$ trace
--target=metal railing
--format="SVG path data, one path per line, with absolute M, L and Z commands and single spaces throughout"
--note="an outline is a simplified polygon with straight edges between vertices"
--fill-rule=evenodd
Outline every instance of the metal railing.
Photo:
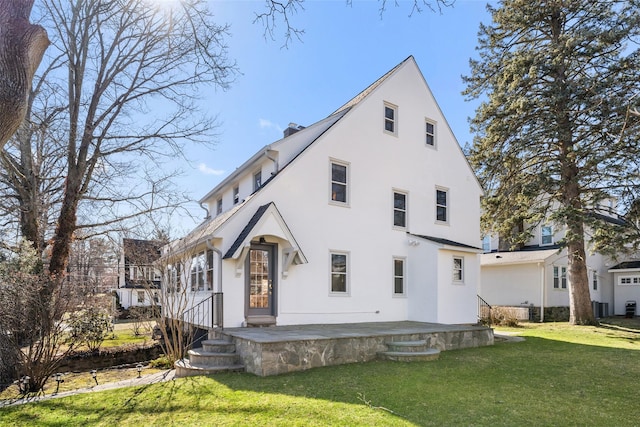
M 480 323 L 484 323 L 491 326 L 491 309 L 492 309 L 491 305 L 486 302 L 483 298 L 477 295 L 478 305 L 478 319 Z
M 197 327 L 207 329 L 216 327 L 221 329 L 223 326 L 223 293 L 213 293 L 213 294 L 199 302 L 195 305 L 187 310 L 183 314 L 183 321 Z

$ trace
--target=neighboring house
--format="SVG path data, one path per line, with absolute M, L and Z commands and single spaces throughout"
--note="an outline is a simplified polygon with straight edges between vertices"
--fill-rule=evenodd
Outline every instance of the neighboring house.
M 569 295 L 570 282 L 568 276 L 567 249 L 560 249 L 558 244 L 564 236 L 565 228 L 558 229 L 549 223 L 542 223 L 533 230 L 533 237 L 518 251 L 500 251 L 498 238 L 486 235 L 483 241 L 483 249 L 484 253 L 481 257 L 481 284 L 479 295 L 489 304 L 493 306 L 526 307 L 533 308 L 527 315 L 537 320 L 555 320 L 568 319 Z M 610 267 L 615 264 L 609 257 L 593 252 L 587 247 L 587 264 L 590 293 L 595 317 L 625 314 L 625 303 L 628 298 L 640 301 L 640 269 L 637 269 L 639 277 L 638 286 L 620 286 L 618 277 L 614 277 L 614 271 L 620 271 L 619 277 L 627 277 L 628 270 L 624 267 Z M 622 220 L 613 214 L 611 207 L 593 212 L 599 219 L 620 225 Z
M 635 315 L 639 314 L 637 307 L 640 302 L 640 260 L 622 262 L 612 267 L 607 271 L 613 275 L 614 310 L 615 314 L 624 315 L 631 314 L 627 312 L 628 306 L 631 306 Z
M 118 300 L 123 309 L 127 309 L 132 306 L 150 306 L 159 304 L 160 280 L 159 270 L 152 264 L 159 258 L 161 244 L 156 241 L 129 239 L 125 238 L 123 241 L 119 269 L 118 287 L 115 291 L 118 296 Z
M 320 324 L 410 320 L 455 324 L 477 323 L 477 290 L 480 272 L 480 200 L 482 190 L 413 57 L 409 57 L 329 116 L 309 126 L 289 125 L 284 138 L 259 150 L 200 200 L 208 208 L 211 216 L 186 237 L 163 248 L 163 261 L 172 264 L 170 277 L 179 278 L 181 282 L 166 289 L 188 291 L 191 307 L 204 306 L 213 293 L 224 295 L 223 326 Z

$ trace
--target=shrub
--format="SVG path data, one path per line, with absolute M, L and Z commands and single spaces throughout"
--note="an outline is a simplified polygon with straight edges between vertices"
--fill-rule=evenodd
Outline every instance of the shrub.
M 507 307 L 493 307 L 491 310 L 491 324 L 498 326 L 519 327 L 519 321 L 516 312 L 513 308 Z
M 162 356 L 158 358 L 153 360 L 149 363 L 150 368 L 165 369 L 172 369 L 173 365 L 169 359 L 165 356 Z
M 90 307 L 82 311 L 73 313 L 69 321 L 71 339 L 77 342 L 81 342 L 87 345 L 90 351 L 94 352 L 99 350 L 100 346 L 107 336 L 112 330 L 110 319 L 106 311 L 94 307 Z

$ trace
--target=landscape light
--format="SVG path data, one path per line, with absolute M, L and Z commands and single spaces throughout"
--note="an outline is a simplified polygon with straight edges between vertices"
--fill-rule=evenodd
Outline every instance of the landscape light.
M 95 370 L 91 370 L 90 372 L 96 384 L 97 385 L 98 385 L 97 374 L 97 370 L 93 369 Z
M 141 372 L 143 368 L 143 367 L 142 363 L 138 363 L 136 366 L 138 374 L 138 378 L 141 378 Z

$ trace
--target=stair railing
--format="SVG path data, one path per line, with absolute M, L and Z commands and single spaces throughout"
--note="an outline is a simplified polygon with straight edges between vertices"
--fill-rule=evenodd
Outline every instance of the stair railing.
M 478 305 L 478 318 L 480 323 L 484 323 L 490 326 L 491 324 L 491 309 L 492 309 L 491 305 L 486 302 L 483 298 L 477 295 Z

